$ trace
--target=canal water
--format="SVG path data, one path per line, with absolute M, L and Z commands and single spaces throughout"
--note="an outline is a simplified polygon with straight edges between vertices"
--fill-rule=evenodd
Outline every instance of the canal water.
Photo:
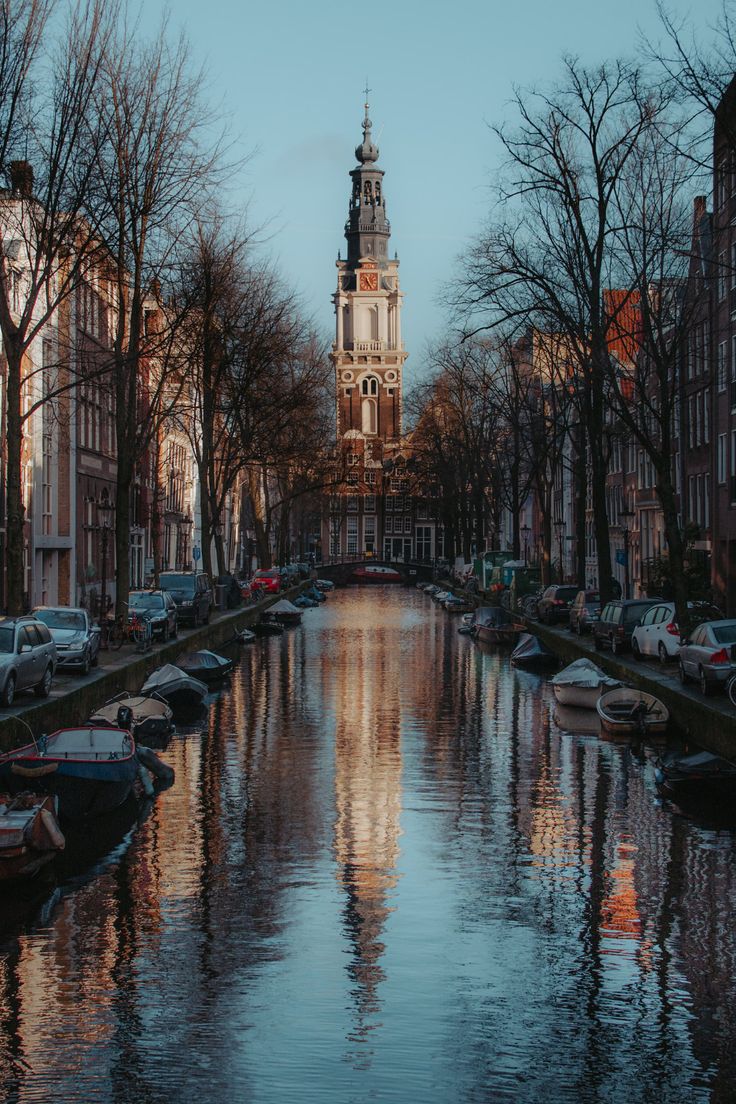
M 163 756 L 176 770 L 176 784 L 146 809 L 131 808 L 75 837 L 52 881 L 3 898 L 0 910 L 0 1100 L 7 1102 L 165 1102 L 463 1102 L 724 1102 L 736 1099 L 735 834 L 667 806 L 656 798 L 651 759 L 596 737 L 558 728 L 550 687 L 542 677 L 510 669 L 506 656 L 482 650 L 457 633 L 458 622 L 418 591 L 386 587 L 337 591 L 298 628 L 244 649 L 230 685 L 213 698 L 204 730 L 176 736 Z

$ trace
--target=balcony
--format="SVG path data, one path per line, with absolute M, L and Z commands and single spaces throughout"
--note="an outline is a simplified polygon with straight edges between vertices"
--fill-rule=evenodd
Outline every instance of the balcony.
M 346 347 L 351 348 L 355 352 L 367 353 L 380 352 L 384 351 L 387 346 L 385 342 L 381 340 L 369 340 L 367 341 L 355 341 L 351 343 L 347 343 Z

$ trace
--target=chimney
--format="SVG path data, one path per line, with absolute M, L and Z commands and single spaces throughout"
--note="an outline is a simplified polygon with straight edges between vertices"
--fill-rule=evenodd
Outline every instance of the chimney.
M 34 176 L 32 166 L 28 161 L 23 160 L 21 161 L 13 161 L 10 165 L 10 174 L 12 190 L 14 194 L 31 197 L 33 193 L 33 186 Z

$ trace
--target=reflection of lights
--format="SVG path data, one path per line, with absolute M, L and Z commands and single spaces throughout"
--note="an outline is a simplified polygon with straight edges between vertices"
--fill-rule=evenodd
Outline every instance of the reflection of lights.
M 642 923 L 638 908 L 638 899 L 634 883 L 635 863 L 637 848 L 632 843 L 620 842 L 617 847 L 616 864 L 607 876 L 608 892 L 601 903 L 600 922 L 602 934 L 621 939 L 640 940 L 642 933 Z

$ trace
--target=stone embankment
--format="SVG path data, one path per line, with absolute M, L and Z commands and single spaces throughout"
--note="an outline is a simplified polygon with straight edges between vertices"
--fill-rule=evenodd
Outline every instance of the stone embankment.
M 119 652 L 101 651 L 99 665 L 84 677 L 60 671 L 55 678 L 50 696 L 45 700 L 26 693 L 19 694 L 13 706 L 0 714 L 0 752 L 28 742 L 31 737 L 84 722 L 95 709 L 122 691 L 136 693 L 151 672 L 166 663 L 175 663 L 184 653 L 204 648 L 221 648 L 231 644 L 236 647 L 236 633 L 256 623 L 262 611 L 279 599 L 296 596 L 304 585 L 300 585 L 289 590 L 235 610 L 224 612 L 213 611 L 209 624 L 188 630 L 180 630 L 179 635 L 165 644 L 157 643 L 145 654 L 136 654 L 130 645 L 124 645 Z

